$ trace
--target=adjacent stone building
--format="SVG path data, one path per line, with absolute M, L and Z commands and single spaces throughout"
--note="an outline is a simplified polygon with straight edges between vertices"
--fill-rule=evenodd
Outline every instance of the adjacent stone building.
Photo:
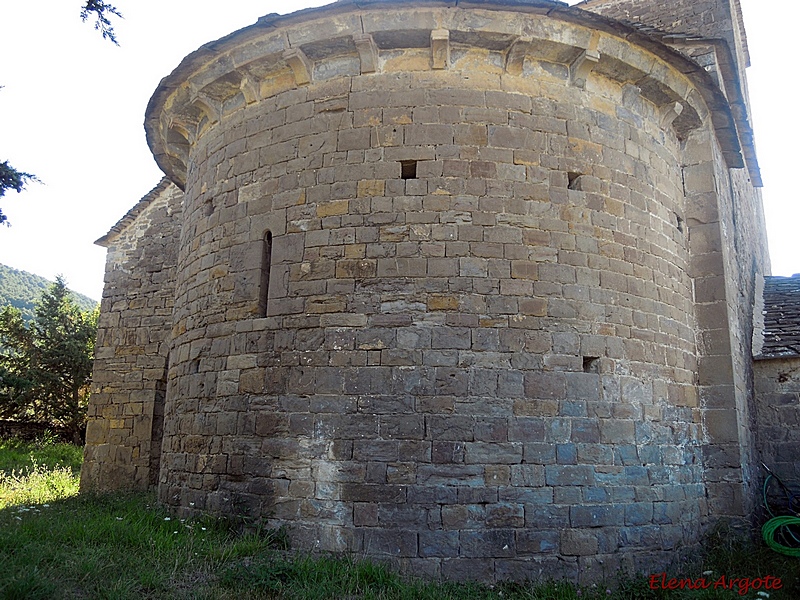
M 766 277 L 763 286 L 762 301 L 756 305 L 754 340 L 757 429 L 757 448 L 760 459 L 783 479 L 792 482 L 800 479 L 800 273 L 790 277 Z
M 148 143 L 167 177 L 100 241 L 109 251 L 82 483 L 83 489 L 157 488 L 161 500 L 185 516 L 201 511 L 259 517 L 287 526 L 297 547 L 391 557 L 405 570 L 450 578 L 511 579 L 563 576 L 591 580 L 625 566 L 646 570 L 667 564 L 678 545 L 692 545 L 715 518 L 745 519 L 753 509 L 757 465 L 752 339 L 757 283 L 769 268 L 744 73 L 748 58 L 739 0 L 652 1 L 590 0 L 574 7 L 548 0 L 420 1 L 343 0 L 321 8 L 268 17 L 190 54 L 157 88 L 145 116 Z

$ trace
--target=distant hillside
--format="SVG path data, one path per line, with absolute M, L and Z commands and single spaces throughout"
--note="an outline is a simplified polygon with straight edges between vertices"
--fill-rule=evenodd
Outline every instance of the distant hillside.
M 30 321 L 34 315 L 35 305 L 41 295 L 53 282 L 43 277 L 23 271 L 17 270 L 4 265 L 0 264 L 0 310 L 8 304 L 20 309 L 25 320 Z M 86 296 L 72 292 L 75 303 L 83 310 L 93 310 L 98 302 Z

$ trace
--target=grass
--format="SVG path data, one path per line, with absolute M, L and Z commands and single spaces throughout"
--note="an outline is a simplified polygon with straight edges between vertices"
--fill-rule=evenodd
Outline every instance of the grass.
M 83 449 L 72 444 L 60 443 L 46 437 L 38 441 L 28 442 L 14 438 L 8 439 L 0 439 L 0 473 L 6 473 L 26 471 L 37 465 L 49 469 L 60 467 L 68 468 L 75 474 L 79 473 L 83 457 Z
M 694 600 L 762 598 L 755 589 L 741 595 L 738 589 L 650 590 L 646 576 L 622 576 L 607 585 L 579 588 L 567 583 L 481 585 L 431 582 L 400 577 L 385 566 L 347 556 L 312 557 L 286 551 L 282 532 L 244 530 L 235 523 L 212 518 L 184 521 L 172 517 L 147 494 L 103 495 L 77 495 L 77 480 L 81 457 L 80 449 L 65 444 L 0 442 L 0 599 L 145 599 L 418 600 Z M 703 577 L 712 583 L 721 575 L 755 578 L 770 575 L 783 578 L 784 589 L 769 592 L 769 600 L 800 599 L 800 560 L 773 553 L 720 529 L 707 538 L 704 553 L 670 576 Z
M 78 491 L 78 477 L 82 460 L 82 449 L 70 444 L 56 443 L 46 440 L 30 443 L 11 438 L 10 440 L 0 440 L 0 510 L 8 507 L 29 504 L 41 504 L 76 495 Z

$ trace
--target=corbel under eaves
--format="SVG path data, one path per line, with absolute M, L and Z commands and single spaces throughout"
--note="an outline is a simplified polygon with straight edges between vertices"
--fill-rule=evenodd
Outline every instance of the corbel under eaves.
M 361 74 L 377 73 L 379 69 L 378 54 L 377 47 L 371 34 L 362 33 L 353 35 L 353 40 L 356 46 L 360 60 L 360 70 Z
M 669 128 L 678 116 L 683 112 L 684 106 L 679 102 L 672 102 L 659 107 L 659 119 L 661 128 L 665 129 Z
M 591 49 L 586 49 L 570 66 L 570 80 L 573 85 L 580 88 L 584 88 L 588 77 L 591 72 L 598 63 L 600 59 L 600 55 L 599 51 Z
M 295 48 L 291 48 L 284 51 L 283 56 L 284 59 L 292 70 L 295 76 L 297 85 L 305 85 L 311 82 L 313 78 L 313 64 L 301 49 Z
M 438 70 L 445 69 L 449 66 L 450 60 L 450 42 L 449 30 L 441 29 L 431 31 L 431 40 L 432 68 Z

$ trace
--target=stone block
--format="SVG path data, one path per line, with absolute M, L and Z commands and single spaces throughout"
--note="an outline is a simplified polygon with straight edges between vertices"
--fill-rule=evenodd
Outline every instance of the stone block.
M 363 547 L 364 551 L 371 555 L 381 556 L 404 557 L 410 557 L 417 556 L 417 535 L 416 531 L 375 528 L 367 528 L 364 530 Z
M 342 500 L 348 502 L 389 503 L 404 503 L 406 500 L 406 490 L 404 486 L 363 483 L 351 483 L 347 482 L 340 485 Z
M 593 373 L 566 373 L 566 397 L 571 400 L 596 401 L 600 400 L 600 376 Z
M 426 526 L 429 520 L 427 508 L 416 505 L 383 504 L 378 506 L 378 522 L 379 526 L 389 529 L 393 529 L 398 528 L 419 530 Z
M 534 487 L 540 487 L 545 485 L 545 471 L 543 466 L 539 465 L 523 464 L 525 465 L 512 465 L 510 473 L 511 477 L 510 482 L 513 486 Z
M 560 535 L 558 531 L 554 530 L 535 531 L 527 530 L 516 531 L 516 548 L 519 555 L 524 555 L 544 553 L 553 553 L 557 552 L 560 546 Z
M 366 149 L 370 147 L 371 132 L 370 128 L 365 127 L 339 131 L 338 136 L 337 148 L 339 151 L 358 150 Z
M 353 515 L 354 525 L 362 527 L 378 526 L 378 505 L 373 503 L 362 503 L 358 502 L 353 504 Z
M 562 531 L 560 535 L 560 549 L 561 553 L 567 556 L 587 556 L 597 554 L 599 545 L 597 537 L 588 532 L 573 529 Z
M 463 146 L 486 146 L 488 142 L 488 131 L 486 125 L 476 124 L 459 124 L 453 127 L 455 144 Z
M 457 557 L 459 554 L 460 541 L 458 531 L 421 531 L 419 534 L 419 555 L 422 557 Z
M 467 442 L 465 445 L 465 462 L 468 464 L 517 464 L 522 462 L 523 448 L 522 444 L 510 442 L 502 443 L 480 442 Z
M 595 477 L 593 467 L 586 465 L 547 465 L 545 468 L 546 484 L 556 486 L 579 486 L 594 485 L 595 481 Z
M 556 444 L 556 462 L 559 464 L 577 464 L 578 460 L 577 453 L 577 448 L 574 444 L 571 443 L 567 444 Z
M 338 215 L 342 215 L 347 213 L 349 208 L 349 200 L 342 199 L 340 200 L 334 200 L 317 205 L 316 212 L 316 217 L 321 218 Z M 312 242 L 309 242 L 308 245 L 316 245 Z
M 399 459 L 399 442 L 391 440 L 354 440 L 353 445 L 353 456 L 354 460 L 369 461 L 395 461 Z
M 493 565 L 491 561 L 485 559 L 471 558 L 447 558 L 442 560 L 442 576 L 446 579 L 452 581 L 487 581 L 492 579 L 493 575 Z
M 481 519 L 485 520 L 487 507 L 484 505 L 495 504 L 497 501 L 497 487 L 482 487 L 460 486 L 458 489 L 458 503 L 464 505 L 483 505 L 480 507 L 481 513 Z M 484 467 L 484 478 L 485 480 L 486 469 Z
M 475 557 L 510 557 L 516 555 L 516 542 L 513 530 L 501 529 L 497 530 L 475 531 L 462 531 L 460 534 L 460 549 L 461 555 L 468 558 Z
M 431 459 L 433 463 L 447 464 L 456 463 L 463 463 L 465 458 L 465 446 L 464 442 L 451 442 L 433 441 L 431 451 Z
M 556 462 L 556 449 L 554 445 L 550 443 L 526 443 L 524 446 L 524 462 L 540 465 L 552 464 Z
M 413 124 L 405 126 L 405 144 L 412 146 L 437 145 L 445 145 L 454 143 L 454 131 L 452 126 L 443 124 Z
M 739 438 L 738 419 L 735 410 L 717 409 L 704 410 L 704 420 L 705 426 L 711 439 L 717 444 L 732 443 L 730 442 L 738 443 Z
M 625 513 L 624 522 L 626 526 L 640 526 L 653 522 L 654 511 L 653 510 L 653 504 L 648 502 L 642 502 L 625 505 L 624 509 Z
M 571 526 L 577 529 L 596 527 L 618 526 L 624 522 L 625 511 L 623 506 L 615 505 L 606 504 L 602 505 L 592 505 L 570 506 L 570 522 Z
M 452 295 L 432 294 L 434 295 L 428 296 L 427 305 L 428 310 L 457 310 L 459 305 L 459 297 Z
M 561 399 L 565 397 L 566 393 L 566 377 L 564 373 L 560 372 L 541 372 L 529 372 L 524 375 L 524 383 L 525 397 L 533 399 Z
M 422 439 L 425 432 L 424 421 L 424 417 L 420 415 L 401 415 L 399 416 L 382 416 L 380 422 L 380 428 L 381 436 L 386 439 Z
M 461 485 L 476 486 L 483 486 L 485 482 L 483 475 L 483 465 L 436 464 L 428 465 L 423 464 L 418 466 L 417 475 L 417 482 L 419 485 L 442 486 L 457 486 Z
M 600 443 L 623 444 L 635 441 L 635 428 L 634 421 L 614 419 L 599 419 L 600 439 Z M 622 456 L 627 458 L 628 461 L 636 461 L 637 459 L 635 447 L 629 446 L 616 447 L 622 452 L 628 452 Z M 629 454 L 632 450 L 633 454 Z
M 600 433 L 597 419 L 590 419 L 576 418 L 571 420 L 571 441 L 575 442 L 592 443 L 596 443 L 600 441 Z

